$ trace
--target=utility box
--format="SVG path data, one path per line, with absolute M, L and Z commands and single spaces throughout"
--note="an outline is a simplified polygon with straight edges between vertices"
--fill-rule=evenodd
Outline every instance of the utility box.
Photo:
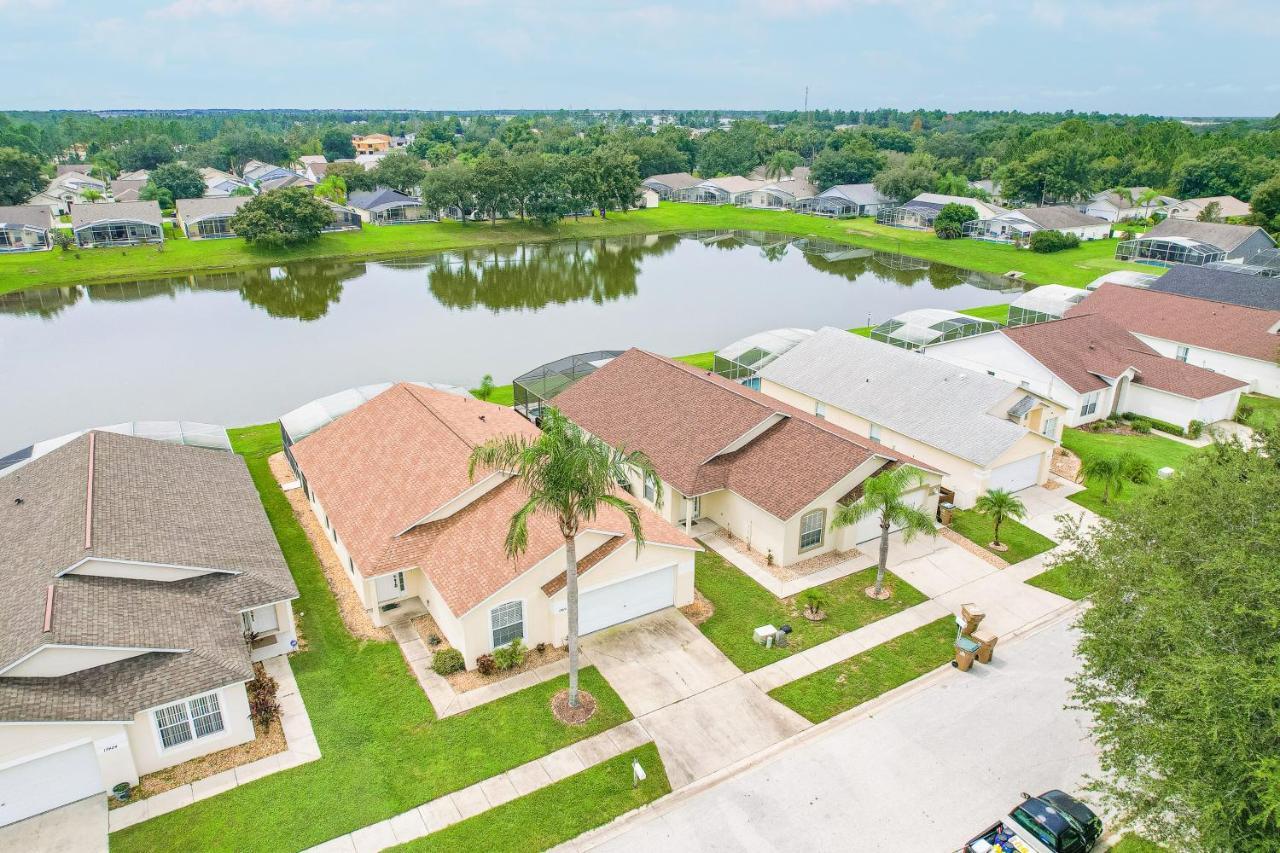
M 777 629 L 773 625 L 769 624 L 754 629 L 753 638 L 754 642 L 760 645 L 768 645 L 777 633 Z

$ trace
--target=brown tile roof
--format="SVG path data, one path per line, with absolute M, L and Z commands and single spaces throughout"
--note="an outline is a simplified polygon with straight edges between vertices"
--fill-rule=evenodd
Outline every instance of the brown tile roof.
M 661 477 L 686 496 L 728 488 L 782 519 L 789 518 L 871 457 L 905 461 L 931 471 L 932 467 L 717 375 L 634 348 L 556 396 L 555 405 L 585 429 L 617 447 L 646 452 Z M 777 421 L 737 451 L 716 455 L 767 421 Z
M 455 615 L 462 615 L 564 545 L 556 520 L 541 513 L 530 519 L 527 548 L 515 561 L 506 556 L 504 544 L 511 516 L 527 501 L 527 493 L 515 481 L 507 480 L 453 514 L 429 523 L 418 523 L 486 478 L 479 470 L 474 483 L 467 472 L 471 449 L 493 437 L 515 434 L 535 439 L 538 429 L 507 407 L 400 383 L 294 445 L 295 458 L 362 576 L 370 577 L 417 566 L 428 576 Z M 696 549 L 696 544 L 650 510 L 640 507 L 647 541 Z M 620 511 L 608 507 L 584 526 L 631 540 L 626 519 Z
M 1102 314 L 1130 331 L 1223 352 L 1269 361 L 1274 360 L 1280 347 L 1280 311 L 1229 304 L 1176 294 L 1105 284 L 1072 309 L 1066 316 L 1088 313 Z
M 1085 393 L 1106 388 L 1111 384 L 1102 377 L 1114 380 L 1131 367 L 1136 372 L 1133 381 L 1137 384 L 1195 399 L 1211 397 L 1242 387 L 1247 384 L 1221 374 L 1165 357 L 1115 323 L 1100 314 L 1076 314 L 1079 305 L 1063 319 L 1004 329 L 1000 331 L 1077 392 Z

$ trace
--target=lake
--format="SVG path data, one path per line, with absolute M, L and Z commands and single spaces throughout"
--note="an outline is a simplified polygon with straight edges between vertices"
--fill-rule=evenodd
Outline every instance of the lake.
M 997 277 L 895 255 L 759 232 L 706 232 L 502 246 L 381 262 L 311 262 L 135 282 L 44 289 L 0 296 L 0 397 L 7 405 L 0 423 L 0 455 L 33 442 L 83 428 L 133 420 L 191 420 L 230 425 L 265 422 L 308 400 L 355 385 L 401 379 L 446 382 L 473 387 L 486 372 L 502 385 L 526 370 L 569 353 L 636 346 L 673 355 L 716 349 L 748 334 L 774 327 L 863 326 L 915 307 L 965 308 L 1010 301 L 1010 283 Z

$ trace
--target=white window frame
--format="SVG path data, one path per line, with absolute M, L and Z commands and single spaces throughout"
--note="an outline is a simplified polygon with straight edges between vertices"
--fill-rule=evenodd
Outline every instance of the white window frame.
M 815 401 L 814 413 L 817 418 L 822 419 L 826 419 L 827 413 L 827 407 L 825 403 L 821 401 Z
M 204 738 L 216 736 L 226 731 L 225 711 L 220 698 L 221 691 L 212 691 L 175 702 L 151 711 L 150 715 L 158 749 L 162 753 L 178 750 Z M 180 726 L 186 729 L 187 738 L 166 746 L 163 729 L 174 729 Z M 202 733 L 198 731 L 198 723 L 216 718 L 217 728 Z M 162 724 L 160 718 L 162 712 L 181 711 L 181 719 L 175 718 L 167 724 Z
M 252 632 L 261 635 L 266 635 L 278 633 L 280 629 L 280 624 L 279 615 L 274 604 L 242 611 L 242 617 L 246 631 Z M 260 611 L 269 611 L 273 620 L 275 623 L 272 627 L 259 630 L 255 627 L 256 620 L 254 614 Z
M 871 440 L 879 442 L 881 441 L 881 430 L 879 425 L 873 422 L 868 422 L 868 436 Z
M 1189 347 L 1185 345 L 1178 345 L 1177 347 L 1175 356 L 1176 360 L 1186 363 L 1189 357 Z
M 650 476 L 645 476 L 643 484 L 643 495 L 645 500 L 651 503 L 656 500 L 656 496 L 657 482 L 656 477 Z
M 490 623 L 489 636 L 491 648 L 495 649 L 509 644 L 514 637 L 509 637 L 501 643 L 497 642 L 497 631 L 510 628 L 517 624 L 520 626 L 520 639 L 525 640 L 527 636 L 527 629 L 525 617 L 525 604 L 523 599 L 504 602 L 493 607 L 489 610 Z M 518 621 L 510 621 L 501 625 L 497 624 L 499 612 L 514 606 L 518 608 Z
M 1056 434 L 1059 420 L 1056 416 L 1051 416 L 1046 418 L 1042 429 L 1042 434 L 1053 439 Z
M 798 552 L 802 553 L 821 547 L 825 543 L 826 509 L 819 508 L 804 513 L 800 519 L 799 531 Z M 820 521 L 816 529 L 806 530 L 806 520 L 816 515 Z M 807 545 L 805 543 L 806 534 L 815 532 L 819 535 L 817 541 Z
M 1100 390 L 1090 392 L 1082 396 L 1081 401 L 1081 406 L 1079 411 L 1081 417 L 1086 417 L 1095 413 L 1097 410 L 1102 392 Z

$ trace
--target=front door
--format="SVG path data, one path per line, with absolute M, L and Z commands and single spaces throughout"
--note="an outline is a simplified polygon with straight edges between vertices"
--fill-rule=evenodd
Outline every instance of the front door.
M 397 572 L 392 574 L 375 577 L 375 587 L 378 603 L 393 601 L 403 597 L 405 590 L 405 580 L 403 572 Z
M 696 496 L 692 498 L 692 506 L 691 521 L 697 521 L 702 517 L 701 508 L 701 496 Z

